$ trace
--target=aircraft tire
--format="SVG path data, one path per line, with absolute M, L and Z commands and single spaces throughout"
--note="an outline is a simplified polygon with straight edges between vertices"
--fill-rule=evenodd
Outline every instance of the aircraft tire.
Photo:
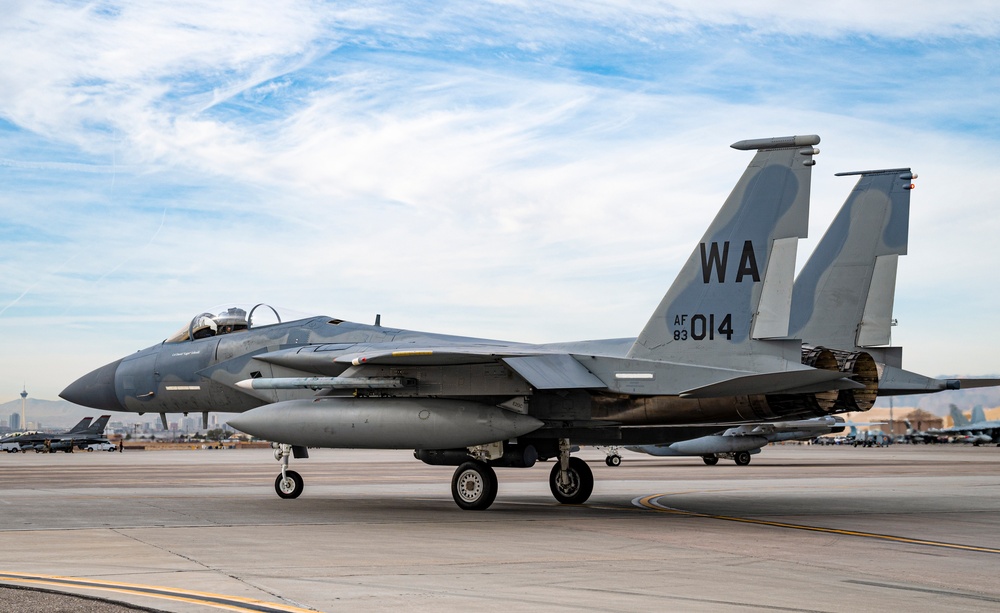
M 585 461 L 579 458 L 570 457 L 568 470 L 569 476 L 569 485 L 563 486 L 557 482 L 560 471 L 560 463 L 555 463 L 549 477 L 550 488 L 557 501 L 563 504 L 584 504 L 593 491 L 594 481 L 593 473 Z
M 456 470 L 453 476 L 451 487 L 453 498 L 457 505 L 464 510 L 484 510 L 490 507 L 496 498 L 498 487 L 498 480 L 495 472 L 492 467 L 481 461 L 469 461 L 460 465 Z
M 285 499 L 293 499 L 298 497 L 302 492 L 304 488 L 304 482 L 300 474 L 292 470 L 286 470 L 284 480 L 280 474 L 276 477 L 275 484 L 275 490 L 279 497 Z
M 749 452 L 745 451 L 741 451 L 734 455 L 734 460 L 737 466 L 744 466 L 749 465 L 752 456 Z
M 611 455 L 606 458 L 606 464 L 610 467 L 616 467 L 621 465 L 622 460 L 620 456 L 616 455 Z
M 706 465 L 713 466 L 718 464 L 719 458 L 715 456 L 711 455 L 707 455 L 702 457 L 703 461 Z

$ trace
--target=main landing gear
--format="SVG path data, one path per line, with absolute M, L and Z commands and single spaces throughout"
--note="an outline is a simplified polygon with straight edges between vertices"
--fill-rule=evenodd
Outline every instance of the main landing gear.
M 452 479 L 452 495 L 457 505 L 464 510 L 484 510 L 490 507 L 496 497 L 498 489 L 498 479 L 492 466 L 484 460 L 468 460 L 457 467 Z M 549 481 L 551 491 L 556 500 L 564 504 L 583 504 L 593 492 L 594 480 L 592 471 L 584 460 L 570 456 L 571 447 L 568 439 L 560 439 L 558 450 L 558 460 L 550 472 Z
M 594 484 L 594 478 L 591 470 L 584 460 L 570 457 L 570 445 L 568 439 L 559 439 L 559 460 L 553 468 L 549 477 L 550 490 L 558 502 L 565 504 L 582 504 L 588 499 L 592 492 Z
M 750 464 L 752 455 L 749 451 L 739 451 L 741 452 L 712 454 L 703 456 L 701 457 L 706 465 L 713 466 L 718 464 L 720 458 L 730 459 L 734 461 L 737 466 L 746 466 Z
M 453 498 L 458 506 L 465 510 L 485 510 L 494 502 L 498 489 L 498 480 L 494 469 L 484 462 L 477 460 L 473 460 L 461 464 L 456 470 L 453 476 L 451 485 Z
M 619 451 L 619 446 L 611 446 L 607 448 L 607 456 L 605 460 L 607 466 L 612 467 L 616 467 L 621 465 L 622 459 Z

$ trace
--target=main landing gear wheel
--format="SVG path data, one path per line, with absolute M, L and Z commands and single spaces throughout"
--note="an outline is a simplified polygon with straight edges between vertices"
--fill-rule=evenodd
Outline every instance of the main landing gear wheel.
M 484 510 L 490 507 L 496 497 L 498 489 L 498 479 L 492 467 L 480 461 L 469 461 L 460 465 L 455 471 L 452 481 L 452 495 L 457 505 L 464 510 Z
M 296 498 L 302 493 L 304 486 L 303 480 L 298 472 L 291 470 L 285 470 L 284 475 L 279 474 L 275 481 L 275 489 L 279 497 L 286 499 L 292 499 Z
M 617 455 L 611 455 L 606 457 L 606 464 L 610 467 L 615 467 L 620 466 L 622 461 L 621 456 Z
M 702 457 L 705 464 L 711 466 L 717 465 L 719 461 L 719 457 L 707 455 Z
M 746 451 L 735 453 L 734 458 L 736 465 L 741 466 L 745 466 L 749 464 L 751 460 L 751 454 Z
M 594 484 L 594 479 L 592 471 L 585 461 L 579 458 L 573 457 L 569 459 L 565 482 L 560 483 L 561 463 L 557 462 L 550 473 L 549 482 L 552 493 L 558 502 L 565 504 L 583 504 L 588 499 L 592 492 Z

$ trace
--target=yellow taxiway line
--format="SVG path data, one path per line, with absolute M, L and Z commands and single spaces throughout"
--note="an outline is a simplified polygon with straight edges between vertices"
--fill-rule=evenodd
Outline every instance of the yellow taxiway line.
M 720 520 L 775 527 L 866 538 L 916 545 L 970 551 L 993 554 L 1000 554 L 1000 549 L 912 538 L 892 535 L 813 526 L 766 520 L 703 513 L 672 508 L 659 503 L 658 499 L 668 496 L 670 494 L 656 494 L 637 498 L 631 502 L 638 507 L 669 514 Z
M 10 583 L 90 590 L 142 596 L 166 600 L 185 602 L 231 611 L 261 613 L 315 613 L 315 610 L 245 598 L 159 586 L 124 583 L 74 577 L 4 572 L 0 571 L 0 584 Z

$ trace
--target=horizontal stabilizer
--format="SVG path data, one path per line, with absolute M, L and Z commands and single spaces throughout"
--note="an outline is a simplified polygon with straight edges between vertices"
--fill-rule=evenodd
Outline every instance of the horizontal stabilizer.
M 959 387 L 956 389 L 969 389 L 985 387 L 995 387 L 1000 386 L 1000 379 L 992 378 L 962 378 L 958 379 L 949 379 L 948 382 L 957 382 Z
M 845 378 L 842 372 L 813 369 L 769 373 L 744 376 L 685 391 L 679 395 L 683 398 L 707 398 L 762 394 L 785 393 L 802 393 L 806 391 L 849 389 L 863 389 L 863 385 Z

